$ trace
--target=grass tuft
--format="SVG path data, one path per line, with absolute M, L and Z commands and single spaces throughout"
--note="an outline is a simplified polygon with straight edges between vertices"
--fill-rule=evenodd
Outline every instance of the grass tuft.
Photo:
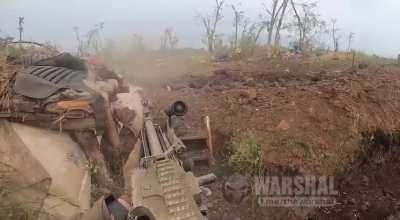
M 251 135 L 243 137 L 234 137 L 229 143 L 226 148 L 227 148 L 226 155 L 228 164 L 236 171 L 242 174 L 247 174 L 253 176 L 261 175 L 263 173 L 264 169 L 261 153 L 261 149 L 257 142 L 256 138 Z

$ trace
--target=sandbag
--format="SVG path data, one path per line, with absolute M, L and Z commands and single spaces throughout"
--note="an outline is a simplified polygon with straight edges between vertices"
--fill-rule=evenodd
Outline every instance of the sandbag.
M 0 122 L 0 155 L 1 163 L 11 168 L 7 181 L 11 181 L 17 189 L 22 189 L 9 196 L 21 204 L 29 204 L 29 208 L 39 209 L 37 213 L 41 213 L 40 219 L 46 219 L 50 216 L 54 219 L 62 219 L 69 218 L 85 210 L 89 209 L 90 203 L 90 186 L 91 182 L 86 158 L 79 146 L 66 134 L 10 122 L 4 120 Z M 35 202 L 32 208 L 31 200 Z

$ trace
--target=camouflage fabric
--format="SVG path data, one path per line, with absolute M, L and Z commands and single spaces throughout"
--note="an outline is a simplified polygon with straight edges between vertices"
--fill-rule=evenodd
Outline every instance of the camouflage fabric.
M 68 69 L 62 67 L 44 66 L 32 66 L 24 69 L 17 73 L 16 78 L 15 85 L 14 89 L 17 94 L 23 95 L 31 98 L 42 99 L 46 98 L 50 96 L 59 90 L 69 88 L 79 91 L 87 91 L 83 81 L 88 75 L 83 71 L 79 71 Z

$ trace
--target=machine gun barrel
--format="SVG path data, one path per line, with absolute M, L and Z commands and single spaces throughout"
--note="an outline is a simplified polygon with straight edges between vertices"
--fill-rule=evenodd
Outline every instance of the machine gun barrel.
M 182 220 L 186 219 L 201 220 L 206 220 L 205 213 L 200 211 L 199 196 L 201 192 L 197 179 L 192 172 L 186 172 L 183 167 L 181 159 L 179 158 L 185 146 L 181 140 L 177 137 L 172 127 L 167 123 L 166 134 L 159 125 L 154 124 L 153 120 L 147 108 L 145 108 L 145 114 L 144 127 L 141 132 L 142 150 L 142 156 L 138 173 L 143 174 L 138 178 L 132 175 L 132 188 L 131 195 L 132 203 L 137 206 L 131 212 L 131 216 L 144 216 L 140 213 L 141 208 L 145 208 L 153 217 L 148 219 L 165 220 Z M 176 102 L 171 109 L 169 116 L 182 116 L 186 111 L 186 105 L 182 102 Z
M 151 156 L 154 156 L 162 154 L 163 152 L 160 141 L 158 137 L 157 132 L 151 118 L 146 118 L 145 121 L 145 128 L 148 140 L 149 149 L 150 149 Z

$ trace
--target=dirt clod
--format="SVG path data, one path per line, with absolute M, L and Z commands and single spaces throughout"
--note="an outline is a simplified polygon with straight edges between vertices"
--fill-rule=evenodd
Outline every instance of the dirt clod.
M 248 178 L 238 174 L 234 174 L 227 179 L 223 186 L 222 190 L 224 197 L 228 202 L 233 203 L 240 204 L 250 193 L 250 188 L 248 180 Z

